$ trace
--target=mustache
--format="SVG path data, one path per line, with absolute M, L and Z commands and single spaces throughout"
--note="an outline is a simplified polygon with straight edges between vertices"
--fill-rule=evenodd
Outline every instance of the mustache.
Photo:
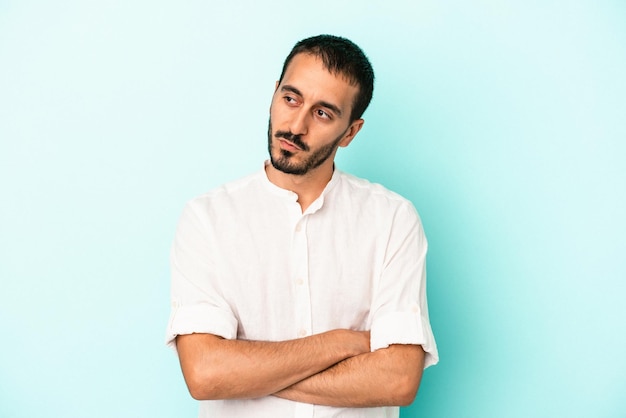
M 301 136 L 288 131 L 277 131 L 273 134 L 275 138 L 282 138 L 287 140 L 291 142 L 298 147 L 307 152 L 309 149 L 308 145 L 302 141 Z

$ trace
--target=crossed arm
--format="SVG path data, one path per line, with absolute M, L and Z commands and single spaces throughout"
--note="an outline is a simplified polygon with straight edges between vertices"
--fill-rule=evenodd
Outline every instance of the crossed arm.
M 232 399 L 253 398 L 271 395 L 300 402 L 341 407 L 400 406 L 412 403 L 419 386 L 423 369 L 424 353 L 420 345 L 395 345 L 370 353 L 369 332 L 338 329 L 298 339 L 279 342 L 269 342 L 229 340 L 210 334 L 196 334 L 177 336 L 177 347 L 184 376 L 191 395 L 196 399 Z

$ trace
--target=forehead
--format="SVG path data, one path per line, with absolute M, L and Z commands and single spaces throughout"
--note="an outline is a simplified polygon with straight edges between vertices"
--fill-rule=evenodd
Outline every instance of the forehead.
M 301 53 L 294 56 L 286 69 L 285 73 L 280 85 L 289 85 L 295 87 L 307 98 L 334 103 L 341 108 L 344 114 L 349 114 L 355 97 L 358 92 L 358 87 L 350 83 L 344 75 L 331 73 L 324 65 L 321 59 L 314 55 L 305 53 Z

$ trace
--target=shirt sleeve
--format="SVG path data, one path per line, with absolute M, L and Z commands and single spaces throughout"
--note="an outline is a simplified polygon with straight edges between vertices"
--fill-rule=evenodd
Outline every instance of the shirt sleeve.
M 166 344 L 176 350 L 175 339 L 177 335 L 196 333 L 208 333 L 217 335 L 227 339 L 236 339 L 238 322 L 220 290 L 219 282 L 211 256 L 215 252 L 211 250 L 209 230 L 207 223 L 202 221 L 201 209 L 195 206 L 193 201 L 187 204 L 179 221 L 171 251 L 170 259 L 171 265 L 171 312 L 166 334 Z
M 387 347 L 392 344 L 410 344 L 421 345 L 426 353 L 425 367 L 436 364 L 438 360 L 438 353 L 429 319 L 426 292 L 426 264 L 427 242 L 418 214 L 409 202 L 397 209 L 392 221 L 391 230 L 389 235 L 381 277 L 374 296 L 372 308 L 371 345 L 372 351 Z

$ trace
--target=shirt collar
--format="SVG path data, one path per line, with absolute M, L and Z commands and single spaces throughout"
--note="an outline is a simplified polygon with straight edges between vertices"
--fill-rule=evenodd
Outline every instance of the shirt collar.
M 333 173 L 331 178 L 320 195 L 307 209 L 305 213 L 313 213 L 320 209 L 323 206 L 326 195 L 339 183 L 341 175 L 341 171 L 336 168 L 336 166 L 333 166 Z M 298 197 L 296 193 L 279 187 L 270 181 L 267 175 L 265 168 L 271 162 L 267 159 L 263 165 L 262 171 L 261 173 L 262 181 L 266 188 L 274 194 L 291 200 L 296 202 Z

